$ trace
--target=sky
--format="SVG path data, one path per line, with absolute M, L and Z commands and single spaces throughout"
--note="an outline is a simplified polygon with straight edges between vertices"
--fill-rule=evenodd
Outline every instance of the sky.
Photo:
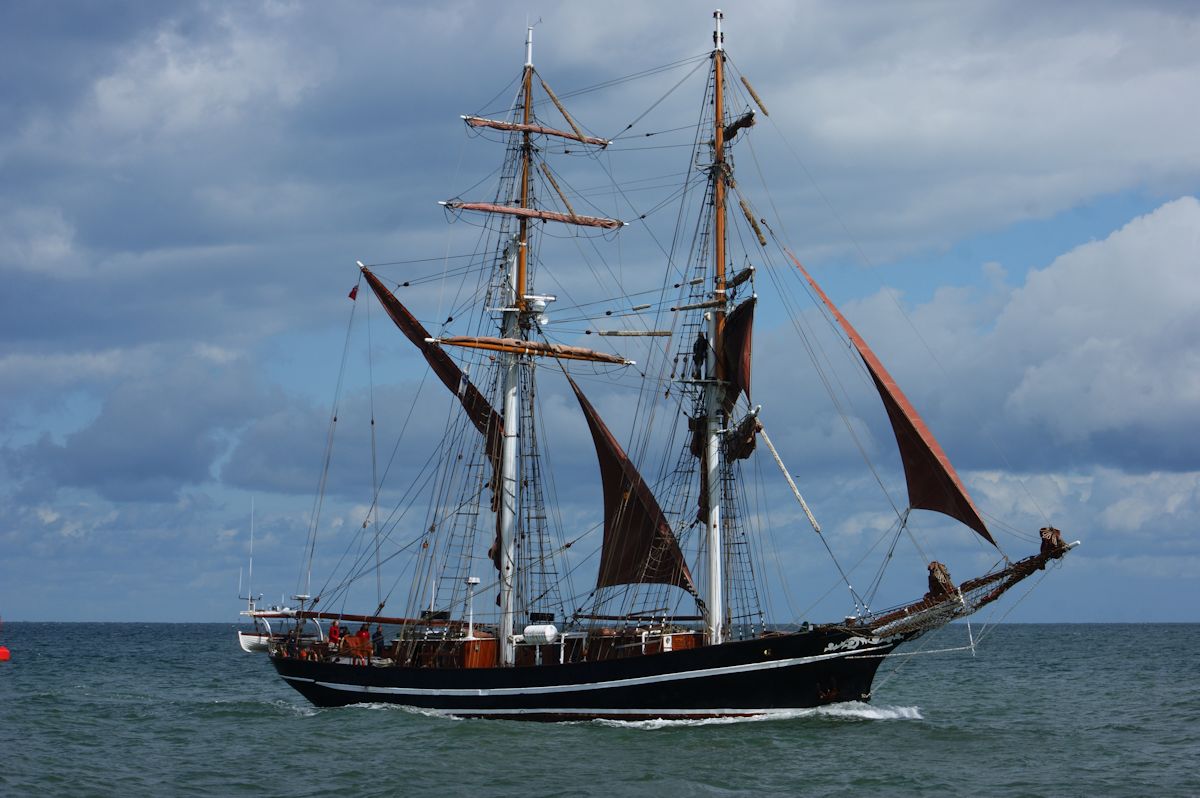
M 0 616 L 11 621 L 235 621 L 240 570 L 248 566 L 251 501 L 255 502 L 255 587 L 272 599 L 294 590 L 359 259 L 372 264 L 438 257 L 470 245 L 435 203 L 466 191 L 496 168 L 496 151 L 466 132 L 458 115 L 503 108 L 521 67 L 526 24 L 536 22 L 535 63 L 560 94 L 708 52 L 712 4 L 470 2 L 325 4 L 296 2 L 9 2 L 0 7 Z M 1200 621 L 1200 167 L 1200 104 L 1200 8 L 1188 3 L 755 2 L 725 5 L 726 48 L 771 111 L 753 131 L 753 158 L 740 156 L 748 192 L 761 179 L 796 251 L 869 341 L 938 435 L 985 515 L 1033 532 L 1049 520 L 1083 544 L 1005 618 L 1049 622 Z M 770 427 L 838 548 L 887 523 L 887 513 L 862 508 L 841 463 L 854 457 L 834 415 L 815 411 Z M 783 318 L 766 315 L 756 331 L 755 397 L 770 420 L 817 391 L 783 363 L 794 355 Z M 442 424 L 445 398 L 419 393 L 418 363 L 402 341 L 380 338 L 374 399 Z M 567 100 L 592 131 L 612 136 L 683 76 L 676 70 L 659 81 Z M 547 391 L 565 460 L 592 457 L 560 385 Z M 362 494 L 334 484 L 327 518 L 333 529 L 358 523 Z M 596 518 L 587 497 L 567 491 L 562 508 L 570 524 Z M 882 452 L 889 436 L 865 398 L 862 424 Z M 367 402 L 361 375 L 351 380 L 347 405 Z M 620 396 L 598 395 L 596 405 L 620 417 Z M 654 260 L 630 246 L 630 275 Z M 902 479 L 883 453 L 884 480 Z

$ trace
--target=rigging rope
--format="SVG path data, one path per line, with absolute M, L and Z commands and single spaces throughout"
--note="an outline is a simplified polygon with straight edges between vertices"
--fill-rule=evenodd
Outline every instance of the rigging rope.
M 318 486 L 310 516 L 307 545 L 307 553 L 302 594 L 310 594 L 312 567 L 320 516 L 325 496 L 332 456 L 337 419 L 354 319 L 357 303 L 353 302 L 349 316 L 332 406 Z
M 372 304 L 368 301 L 365 313 L 366 317 L 367 339 L 368 388 L 370 419 L 371 477 L 371 507 L 374 508 L 377 502 L 380 489 L 378 474 L 375 403 L 375 390 L 373 360 L 373 341 L 370 309 Z M 374 521 L 375 562 L 377 602 L 382 609 L 382 587 L 379 556 L 379 533 L 378 514 L 368 509 L 368 514 L 363 523 L 364 528 L 370 520 Z
M 839 226 L 852 245 L 861 262 L 867 267 L 873 268 L 874 264 L 867 254 L 859 241 L 808 168 L 805 162 L 775 119 L 767 118 L 788 152 L 794 159 L 833 219 Z M 886 290 L 886 293 L 914 333 L 927 353 L 944 377 L 950 376 L 909 315 L 900 304 L 894 293 Z M 1011 461 L 991 432 L 983 427 L 984 433 L 993 449 L 1002 459 L 1009 474 L 1015 474 Z M 1016 475 L 1017 482 L 1047 526 L 1051 523 L 1024 479 Z M 777 223 L 782 225 L 782 218 L 770 194 L 766 192 Z M 765 190 L 766 184 L 751 142 L 750 149 Z

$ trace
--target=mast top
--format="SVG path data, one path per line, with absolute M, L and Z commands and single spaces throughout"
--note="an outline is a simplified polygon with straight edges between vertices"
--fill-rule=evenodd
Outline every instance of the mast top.
M 721 24 L 723 19 L 723 13 L 719 8 L 712 13 L 715 21 L 715 26 L 713 35 L 714 47 L 715 51 L 723 51 L 723 32 L 721 28 Z
M 533 67 L 532 54 L 533 24 L 527 27 L 527 35 L 525 44 L 526 46 L 526 56 L 525 67 Z

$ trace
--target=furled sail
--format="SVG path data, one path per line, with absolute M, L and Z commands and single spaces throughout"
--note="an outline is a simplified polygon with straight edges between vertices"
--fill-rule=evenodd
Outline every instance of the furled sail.
M 904 469 L 911 507 L 937 511 L 959 520 L 989 542 L 996 545 L 978 511 L 946 455 L 923 420 L 878 358 L 856 330 L 831 301 L 791 251 L 784 250 L 848 336 L 866 365 L 885 406 L 896 438 Z
M 504 433 L 502 419 L 488 401 L 447 354 L 443 350 L 429 342 L 430 335 L 423 326 L 370 270 L 364 267 L 362 272 L 368 283 L 395 324 L 421 352 L 434 372 L 448 389 L 456 395 L 473 425 L 485 436 L 487 453 L 494 469 L 498 471 L 498 462 Z
M 724 323 L 724 332 L 722 340 L 722 353 L 725 379 L 728 384 L 724 400 L 725 412 L 729 414 L 740 392 L 750 399 L 751 379 L 751 360 L 753 316 L 757 300 L 752 297 L 737 306 L 727 316 Z
M 762 430 L 762 426 L 755 415 L 751 414 L 747 416 L 726 434 L 724 445 L 727 461 L 735 461 L 749 458 L 755 451 L 758 433 Z
M 431 343 L 512 353 L 528 356 L 543 356 L 552 357 L 562 360 L 579 360 L 633 366 L 633 362 L 619 356 L 578 347 L 524 339 L 491 337 L 487 336 L 452 336 L 432 340 Z
M 586 417 L 594 442 L 600 467 L 604 500 L 604 531 L 597 584 L 598 588 L 616 585 L 647 583 L 675 585 L 697 595 L 691 574 L 668 522 L 651 490 L 589 401 L 568 374 L 568 380 Z
M 580 133 L 574 133 L 555 129 L 540 125 L 516 123 L 473 116 L 462 116 L 463 120 L 471 127 L 485 127 L 508 131 L 526 132 L 552 136 L 579 141 L 583 143 L 604 147 L 611 143 L 609 140 L 597 137 L 585 136 Z
M 624 226 L 624 221 L 599 217 L 567 214 L 539 209 L 482 202 L 465 202 L 453 200 L 441 202 L 444 206 L 453 210 L 466 210 L 489 213 L 499 213 L 534 219 L 610 229 L 616 229 Z

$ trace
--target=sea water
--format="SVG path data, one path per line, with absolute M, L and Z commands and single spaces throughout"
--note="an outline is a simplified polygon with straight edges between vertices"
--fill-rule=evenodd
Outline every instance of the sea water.
M 464 796 L 885 796 L 1200 796 L 1200 625 L 999 625 L 983 630 L 956 625 L 900 649 L 880 670 L 872 703 L 840 705 L 751 720 L 540 723 L 449 719 L 384 705 L 315 709 L 276 676 L 265 655 L 242 653 L 232 624 L 113 624 L 5 623 L 0 643 L 12 650 L 12 661 L 0 663 L 0 796 L 198 795 L 361 796 L 419 795 Z

